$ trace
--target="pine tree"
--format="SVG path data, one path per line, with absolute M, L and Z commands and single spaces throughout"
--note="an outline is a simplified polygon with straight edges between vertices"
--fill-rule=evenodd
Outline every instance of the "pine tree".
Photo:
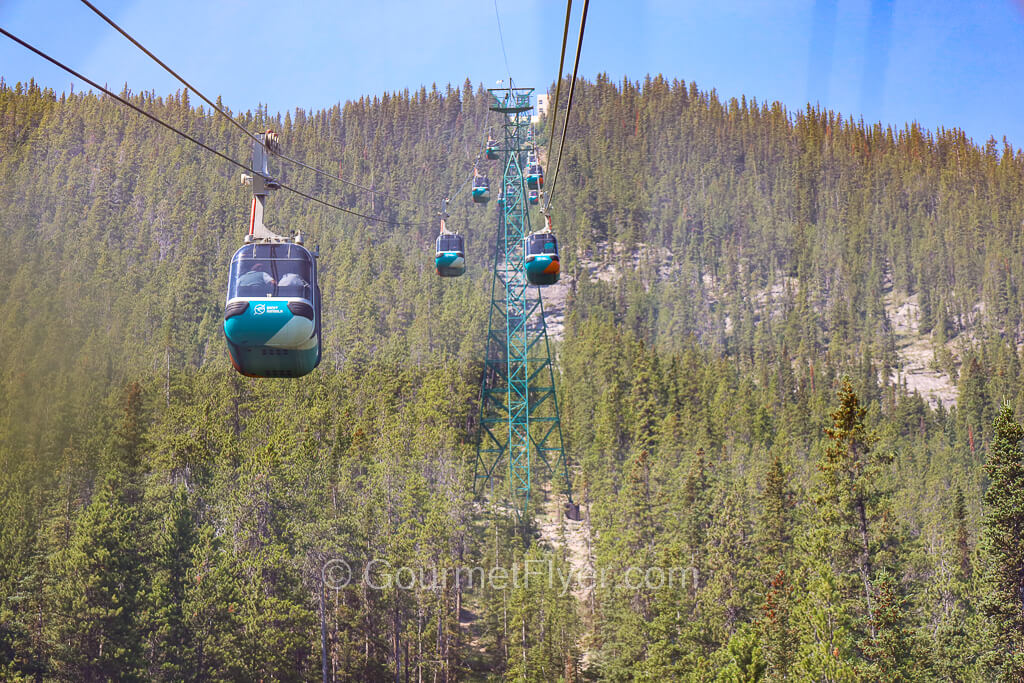
M 860 662 L 857 650 L 857 633 L 855 615 L 851 613 L 840 578 L 826 560 L 812 556 L 805 561 L 807 577 L 799 583 L 802 594 L 793 609 L 793 622 L 799 625 L 798 649 L 792 654 L 792 679 L 843 682 L 858 681 L 857 666 Z
M 994 437 L 985 466 L 991 482 L 984 496 L 985 511 L 982 542 L 985 563 L 983 609 L 988 619 L 989 636 L 984 645 L 984 660 L 993 676 L 1002 681 L 1017 681 L 1024 678 L 1024 605 L 1021 598 L 1024 594 L 1024 485 L 1024 449 L 1021 444 L 1024 434 L 1024 426 L 1015 421 L 1012 406 L 1003 404 L 994 422 Z
M 186 575 L 186 595 L 182 611 L 195 653 L 195 669 L 185 672 L 185 680 L 201 680 L 202 676 L 225 680 L 239 680 L 252 677 L 250 670 L 246 668 L 244 659 L 248 654 L 245 641 L 241 611 L 244 593 L 240 571 L 210 526 L 199 528 L 193 552 L 192 567 Z
M 122 399 L 123 416 L 113 435 L 113 447 L 116 465 L 124 467 L 126 473 L 134 473 L 138 471 L 141 455 L 144 445 L 145 418 L 143 402 L 144 398 L 142 387 L 138 382 L 132 382 L 125 387 Z
M 187 592 L 187 578 L 192 568 L 193 550 L 197 533 L 194 517 L 185 490 L 179 490 L 174 494 L 163 521 L 164 525 L 156 539 L 149 613 L 150 650 L 149 675 L 154 680 L 176 681 L 192 679 L 199 671 L 192 631 L 188 625 L 184 611 Z
M 876 438 L 868 433 L 865 423 L 867 410 L 862 406 L 848 378 L 844 378 L 837 395 L 839 405 L 831 415 L 833 425 L 824 429 L 830 441 L 819 463 L 822 478 L 816 499 L 820 520 L 818 541 L 819 550 L 831 565 L 840 581 L 846 598 L 861 602 L 856 611 L 862 615 L 861 624 L 874 636 L 871 618 L 873 595 L 872 582 L 881 531 L 871 526 L 887 513 L 888 502 L 880 484 L 883 467 L 890 459 L 872 451 Z
M 948 521 L 951 527 L 949 536 L 940 551 L 934 577 L 925 590 L 924 604 L 936 611 L 935 624 L 930 633 L 935 670 L 940 679 L 962 678 L 974 666 L 979 639 L 973 636 L 979 627 L 979 616 L 966 515 L 966 506 L 962 486 L 956 485 Z
M 761 499 L 762 508 L 757 533 L 758 545 L 762 552 L 766 575 L 770 577 L 777 572 L 778 568 L 787 566 L 793 543 L 795 497 L 790 487 L 787 473 L 780 458 L 777 454 L 772 460 L 765 480 L 764 489 Z
M 954 538 L 953 542 L 958 563 L 959 580 L 967 582 L 971 579 L 972 573 L 970 540 L 967 525 L 967 515 L 965 499 L 962 487 L 957 484 L 954 495 L 953 508 Z
M 766 666 L 766 679 L 773 681 L 788 681 L 798 641 L 798 635 L 792 617 L 794 595 L 794 587 L 785 569 L 780 568 L 769 584 L 761 610 L 761 615 L 758 623 L 761 646 Z
M 801 651 L 798 655 L 797 671 L 809 676 L 851 676 L 862 660 L 858 645 L 860 640 L 877 637 L 877 623 L 873 617 L 875 559 L 884 539 L 883 521 L 888 513 L 888 500 L 880 484 L 882 467 L 889 459 L 873 452 L 875 437 L 868 433 L 865 421 L 867 410 L 862 406 L 848 378 L 844 378 L 837 394 L 838 406 L 831 414 L 832 425 L 824 430 L 830 439 L 818 465 L 821 475 L 814 496 L 817 513 L 816 523 L 802 542 L 803 562 L 807 568 L 806 591 L 797 613 L 797 621 L 804 624 Z
M 135 511 L 125 503 L 124 483 L 112 475 L 104 483 L 99 492 L 77 521 L 68 547 L 52 559 L 52 570 L 56 577 L 52 590 L 54 608 L 52 630 L 55 649 L 53 668 L 62 677 L 81 681 L 116 680 L 136 680 L 142 677 L 143 636 L 140 619 L 146 580 L 146 568 L 139 542 L 139 529 Z
M 897 683 L 931 680 L 933 676 L 928 657 L 913 628 L 910 624 L 905 604 L 906 600 L 900 593 L 899 584 L 891 574 L 883 570 L 876 574 L 874 584 L 875 592 L 873 605 L 871 631 L 873 635 L 862 642 L 862 649 L 868 661 L 861 674 L 869 680 L 882 680 Z

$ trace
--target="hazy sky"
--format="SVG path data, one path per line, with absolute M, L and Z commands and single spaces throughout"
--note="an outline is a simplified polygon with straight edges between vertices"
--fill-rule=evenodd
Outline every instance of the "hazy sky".
M 978 142 L 1005 135 L 1017 147 L 1024 146 L 1024 11 L 1012 0 L 745 0 L 651 0 L 631 2 L 594 0 L 590 7 L 580 72 L 590 80 L 599 72 L 640 81 L 648 73 L 697 82 L 701 89 L 715 88 L 723 98 L 741 95 L 782 102 L 793 110 L 813 101 L 850 116 L 899 125 L 915 119 L 928 129 L 959 126 Z M 494 0 L 264 2 L 260 0 L 161 1 L 93 0 L 101 9 L 211 98 L 219 95 L 236 112 L 264 103 L 273 112 L 296 108 L 318 109 L 364 95 L 472 80 L 489 86 L 506 76 Z M 165 94 L 181 87 L 78 0 L 0 0 L 0 25 L 99 82 Z M 565 5 L 559 1 L 497 0 L 509 66 L 516 83 L 544 89 L 555 80 Z M 58 91 L 68 90 L 71 78 L 0 35 L 0 75 L 10 84 L 31 78 Z M 582 0 L 575 0 L 571 39 L 575 39 Z

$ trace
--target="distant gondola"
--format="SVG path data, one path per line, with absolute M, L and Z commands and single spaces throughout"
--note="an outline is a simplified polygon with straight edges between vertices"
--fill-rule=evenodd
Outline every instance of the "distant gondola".
M 489 192 L 489 182 L 486 174 L 475 174 L 472 187 L 472 198 L 475 203 L 484 204 L 488 202 L 490 197 Z
M 464 238 L 459 234 L 449 232 L 446 225 L 448 199 L 444 199 L 440 223 L 440 233 L 436 241 L 435 264 L 437 274 L 441 277 L 459 277 L 465 272 L 465 255 Z
M 498 159 L 499 153 L 497 140 L 489 136 L 488 137 L 485 150 L 485 155 L 488 160 L 494 160 Z
M 435 264 L 438 275 L 442 277 L 459 277 L 465 272 L 465 262 L 464 239 L 460 234 L 443 233 L 438 236 L 436 243 L 436 249 Z
M 528 200 L 531 205 L 537 205 L 539 202 L 539 194 L 538 190 L 532 189 L 534 190 L 529 190 L 528 195 Z
M 539 189 L 543 188 L 543 167 L 538 163 L 532 163 L 527 167 L 526 178 L 527 184 L 530 189 Z

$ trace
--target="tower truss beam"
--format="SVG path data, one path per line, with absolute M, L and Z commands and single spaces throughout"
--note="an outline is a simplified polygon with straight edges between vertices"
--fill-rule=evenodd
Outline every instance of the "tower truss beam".
M 503 154 L 502 186 L 504 205 L 499 215 L 481 393 L 478 443 L 474 474 L 474 490 L 479 495 L 494 490 L 496 481 L 507 473 L 509 501 L 521 521 L 527 518 L 534 479 L 534 462 L 538 459 L 546 476 L 559 478 L 571 503 L 571 491 L 563 445 L 553 369 L 540 289 L 528 286 L 525 267 L 525 238 L 532 231 L 523 168 L 533 88 L 510 88 L 490 89 L 492 97 L 490 109 L 502 115 L 503 143 L 500 150 Z

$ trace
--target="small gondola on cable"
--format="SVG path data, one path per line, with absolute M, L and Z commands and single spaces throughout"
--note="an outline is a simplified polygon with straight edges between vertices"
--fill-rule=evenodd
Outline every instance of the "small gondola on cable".
M 276 234 L 263 223 L 265 203 L 268 192 L 281 186 L 267 173 L 267 154 L 276 149 L 277 135 L 269 131 L 258 136 L 260 142 L 254 142 L 252 159 L 255 172 L 252 176 L 243 175 L 243 181 L 252 185 L 253 196 L 249 231 L 242 247 L 232 256 L 224 318 L 224 331 L 232 364 L 240 374 L 252 377 L 300 377 L 309 373 L 319 364 L 321 357 L 321 311 L 320 290 L 317 283 L 317 254 L 306 249 L 301 231 L 287 238 Z
M 437 274 L 441 277 L 459 277 L 465 272 L 465 255 L 464 238 L 456 233 L 449 232 L 446 225 L 448 199 L 444 199 L 440 222 L 440 233 L 436 241 L 435 264 Z
M 560 264 L 557 239 L 552 230 L 550 214 L 544 213 L 545 225 L 543 229 L 530 234 L 525 237 L 525 264 L 527 279 L 531 285 L 543 286 L 553 284 L 558 281 L 560 273 Z
M 535 189 L 528 190 L 528 200 L 529 204 L 534 205 L 539 204 L 539 191 Z
M 530 189 L 543 189 L 543 169 L 539 162 L 536 161 L 529 164 L 525 175 L 527 184 Z
M 497 160 L 499 155 L 498 144 L 497 140 L 493 138 L 489 133 L 485 150 L 485 155 L 488 160 Z
M 472 199 L 474 203 L 485 204 L 489 201 L 490 195 L 488 178 L 486 174 L 481 174 L 475 167 L 472 188 Z

